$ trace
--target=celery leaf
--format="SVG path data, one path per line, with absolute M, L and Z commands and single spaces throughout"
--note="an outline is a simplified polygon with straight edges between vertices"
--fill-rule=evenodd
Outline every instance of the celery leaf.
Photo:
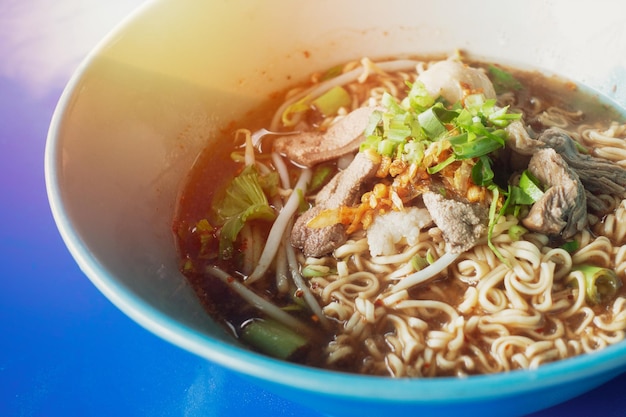
M 221 259 L 229 259 L 233 253 L 233 244 L 245 223 L 250 220 L 260 220 L 271 221 L 276 218 L 276 213 L 269 204 L 261 186 L 258 173 L 252 165 L 246 167 L 240 174 L 233 179 L 226 189 L 223 197 L 212 205 L 219 225 L 221 225 L 219 249 Z

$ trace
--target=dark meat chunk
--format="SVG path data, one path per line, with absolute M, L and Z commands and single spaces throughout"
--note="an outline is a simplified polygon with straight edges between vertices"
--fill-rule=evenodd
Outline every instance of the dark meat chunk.
M 319 131 L 310 131 L 292 135 L 280 136 L 274 140 L 274 150 L 285 155 L 293 161 L 303 166 L 311 167 L 322 162 L 340 157 L 357 151 L 363 139 L 363 133 L 374 110 L 368 106 L 354 110 L 333 124 L 325 132 Z
M 340 224 L 319 228 L 312 228 L 308 226 L 309 221 L 326 209 L 334 209 L 343 206 L 351 206 L 358 202 L 364 186 L 376 173 L 379 163 L 373 161 L 365 153 L 357 153 L 354 159 L 346 169 L 338 173 L 316 196 L 316 205 L 301 215 L 296 221 L 291 233 L 291 242 L 293 246 L 301 249 L 306 256 L 318 257 L 328 254 L 345 242 L 347 238 L 344 225 Z
M 506 145 L 517 154 L 520 155 L 530 156 L 537 151 L 546 147 L 546 145 L 530 135 L 523 123 L 519 121 L 512 121 L 505 129 L 507 134 Z
M 595 194 L 606 193 L 624 196 L 626 188 L 626 170 L 610 161 L 600 158 L 578 152 L 575 142 L 566 132 L 558 128 L 550 128 L 539 135 L 538 140 L 544 143 L 551 148 L 555 149 L 562 157 L 570 168 L 574 170 L 584 185 L 585 189 Z
M 461 253 L 472 248 L 481 238 L 487 230 L 488 218 L 488 211 L 487 207 L 477 204 L 471 204 L 455 200 L 444 198 L 441 194 L 429 191 L 423 194 L 423 200 L 425 205 L 438 228 L 442 231 L 449 252 L 456 253 Z
M 531 137 L 521 122 L 517 121 L 510 124 L 506 129 L 508 135 L 507 146 L 511 148 L 514 153 L 527 156 L 532 155 L 542 149 L 551 148 L 561 155 L 563 159 L 571 169 L 575 171 L 587 191 L 597 194 L 608 193 L 624 196 L 626 192 L 626 170 L 620 166 L 604 159 L 580 153 L 577 148 L 575 142 L 566 131 L 555 127 L 549 128 L 535 138 Z
M 342 206 L 350 206 L 359 203 L 364 183 L 368 180 L 374 177 L 379 165 L 364 153 L 357 153 L 355 157 L 345 170 L 341 171 L 334 177 L 320 190 L 316 196 L 316 205 L 322 206 L 326 208 L 336 208 Z
M 522 224 L 529 229 L 535 231 L 550 235 L 559 235 L 566 239 L 571 237 L 584 228 L 587 222 L 586 199 L 585 190 L 578 176 L 554 149 L 548 148 L 535 152 L 527 168 L 541 183 L 549 187 L 539 201 L 533 204 L 527 217 L 522 220 Z

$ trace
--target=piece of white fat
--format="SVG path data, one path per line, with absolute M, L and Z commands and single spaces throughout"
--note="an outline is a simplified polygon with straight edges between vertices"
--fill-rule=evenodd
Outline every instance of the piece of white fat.
M 487 99 L 495 98 L 496 94 L 493 86 L 487 75 L 479 69 L 470 67 L 462 62 L 451 60 L 444 60 L 431 65 L 426 71 L 419 75 L 418 80 L 422 82 L 429 93 L 434 97 L 442 96 L 447 101 L 452 104 L 462 100 L 467 93 L 483 93 Z
M 373 222 L 367 230 L 367 239 L 371 256 L 392 255 L 396 253 L 396 245 L 401 243 L 411 245 L 415 245 L 418 241 L 421 229 L 431 224 L 432 219 L 427 209 L 414 207 L 410 207 L 402 211 L 393 211 L 377 216 Z

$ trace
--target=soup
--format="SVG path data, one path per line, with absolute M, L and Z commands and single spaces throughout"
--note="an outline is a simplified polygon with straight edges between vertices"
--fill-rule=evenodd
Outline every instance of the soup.
M 571 82 L 537 73 L 454 56 L 441 59 L 358 60 L 312 75 L 308 81 L 272 98 L 258 111 L 224 129 L 224 136 L 200 154 L 183 188 L 173 224 L 183 271 L 209 313 L 245 345 L 262 353 L 307 365 L 340 371 L 397 377 L 459 376 L 535 368 L 541 364 L 591 352 L 623 340 L 626 327 L 626 300 L 623 283 L 626 266 L 625 188 L 626 184 L 626 125 L 620 113 Z

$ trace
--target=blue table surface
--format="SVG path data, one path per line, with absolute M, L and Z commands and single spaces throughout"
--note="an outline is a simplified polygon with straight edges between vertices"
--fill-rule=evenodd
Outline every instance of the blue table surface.
M 182 350 L 148 332 L 115 308 L 83 275 L 66 249 L 54 224 L 47 200 L 44 178 L 44 149 L 50 119 L 63 88 L 84 56 L 111 28 L 142 1 L 136 0 L 0 0 L 0 371 L 0 416 L 237 416 L 241 415 L 314 417 L 320 414 L 272 394 L 225 369 Z M 626 374 L 571 401 L 537 413 L 532 416 L 626 416 Z

